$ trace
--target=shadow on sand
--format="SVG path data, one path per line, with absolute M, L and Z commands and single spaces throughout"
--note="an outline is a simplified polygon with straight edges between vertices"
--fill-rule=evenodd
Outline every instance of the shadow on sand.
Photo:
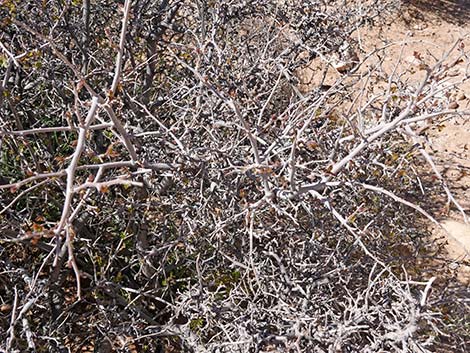
M 436 15 L 442 19 L 448 22 L 461 25 L 470 22 L 470 0 L 405 0 L 405 4 L 413 7 L 419 11 L 427 12 Z

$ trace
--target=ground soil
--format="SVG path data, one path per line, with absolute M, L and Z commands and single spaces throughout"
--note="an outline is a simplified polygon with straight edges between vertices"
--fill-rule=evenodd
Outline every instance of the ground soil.
M 417 42 L 412 48 L 428 55 L 438 57 L 461 38 L 466 48 L 470 48 L 470 1 L 466 0 L 458 1 L 412 1 L 402 10 L 403 18 L 393 24 L 387 29 L 383 31 L 383 35 L 398 40 L 411 36 Z M 430 151 L 439 170 L 445 178 L 451 191 L 468 216 L 470 209 L 470 119 L 468 113 L 470 106 L 470 80 L 462 82 L 458 89 L 452 91 L 448 102 L 454 105 L 458 110 L 467 114 L 450 120 L 443 125 L 432 129 L 426 135 Z M 445 230 L 436 227 L 432 227 L 434 238 L 444 242 L 445 248 L 445 255 L 449 261 L 449 265 L 458 267 L 458 279 L 466 285 L 470 285 L 470 223 L 470 218 L 465 219 L 455 206 L 451 206 L 444 212 L 436 215 Z M 462 60 L 453 68 L 451 73 L 453 77 L 449 77 L 449 82 L 455 82 L 463 80 L 470 75 L 470 71 L 467 60 Z M 442 192 L 442 201 L 447 201 L 444 191 Z
M 411 65 L 416 65 L 415 52 L 419 53 L 428 64 L 434 62 L 444 55 L 459 39 L 463 39 L 465 48 L 470 48 L 470 0 L 462 1 L 410 1 L 402 9 L 400 17 L 381 28 L 358 31 L 356 35 L 366 51 L 382 44 L 394 42 L 408 42 L 401 54 L 402 46 L 392 46 L 388 52 L 388 67 L 390 71 L 400 55 Z M 424 135 L 429 144 L 428 151 L 432 156 L 440 173 L 444 176 L 451 192 L 467 214 L 470 209 L 470 121 L 468 113 L 470 109 L 470 81 L 465 79 L 470 73 L 467 60 L 461 60 L 451 69 L 447 83 L 465 81 L 458 88 L 451 91 L 448 98 L 450 106 L 468 114 L 449 120 L 444 124 L 426 131 Z M 470 284 L 470 224 L 466 224 L 464 217 L 452 204 L 447 208 L 447 197 L 443 189 L 440 201 L 444 206 L 443 211 L 433 213 L 444 228 L 429 225 L 436 240 L 444 245 L 444 255 L 448 261 L 448 265 L 456 267 L 458 273 L 457 278 L 466 285 Z M 417 70 L 415 74 L 407 77 L 411 83 L 418 82 L 424 72 Z
M 388 77 L 394 70 L 401 75 L 401 79 L 411 86 L 419 84 L 426 72 L 419 67 L 424 63 L 431 66 L 439 61 L 461 39 L 460 45 L 466 52 L 470 46 L 470 0 L 453 1 L 447 0 L 438 1 L 411 0 L 405 2 L 398 15 L 389 19 L 387 24 L 373 25 L 363 27 L 352 34 L 355 50 L 359 60 L 363 59 L 370 53 L 379 48 L 388 47 L 381 53 L 383 61 L 382 66 L 384 77 Z M 435 127 L 423 125 L 420 135 L 427 144 L 427 149 L 456 200 L 468 215 L 470 208 L 470 70 L 469 57 L 456 61 L 460 51 L 454 49 L 446 62 L 453 64 L 445 79 L 445 84 L 459 83 L 457 88 L 451 89 L 445 97 L 446 108 L 462 112 L 462 116 L 455 117 Z M 445 191 L 442 187 L 438 196 L 429 196 L 430 202 L 435 203 L 427 209 L 441 223 L 440 227 L 428 223 L 423 226 L 431 231 L 433 240 L 444 249 L 442 255 L 446 266 L 450 266 L 453 273 L 457 272 L 457 278 L 465 285 L 470 284 L 470 224 L 466 224 L 463 215 L 454 204 L 449 204 Z M 329 88 L 346 74 L 337 68 L 345 63 L 338 64 L 333 55 L 314 59 L 299 75 L 300 82 L 299 89 L 304 92 L 320 87 Z M 380 93 L 387 89 L 387 81 L 374 81 L 372 91 Z M 422 172 L 431 176 L 435 173 L 428 167 L 423 167 L 430 169 Z M 358 99 L 357 104 L 365 104 Z M 425 192 L 423 198 L 428 197 Z

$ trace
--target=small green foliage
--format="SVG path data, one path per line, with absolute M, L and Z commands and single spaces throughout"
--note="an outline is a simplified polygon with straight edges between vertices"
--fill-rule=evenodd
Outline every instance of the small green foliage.
M 122 281 L 124 277 L 121 271 L 119 271 L 114 278 L 113 282 L 115 283 L 119 283 L 122 282 Z
M 104 259 L 101 256 L 97 255 L 96 257 L 95 255 L 94 262 L 100 267 L 102 267 L 105 263 Z
M 190 321 L 189 326 L 192 331 L 200 331 L 203 326 L 204 326 L 205 322 L 204 318 L 199 318 L 201 317 L 194 319 L 193 319 Z
M 7 55 L 1 54 L 0 55 L 0 67 L 5 68 L 9 67 L 8 66 L 8 60 L 6 56 Z

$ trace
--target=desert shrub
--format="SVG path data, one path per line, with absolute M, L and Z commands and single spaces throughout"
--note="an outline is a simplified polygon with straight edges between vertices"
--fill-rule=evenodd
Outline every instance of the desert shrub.
M 454 113 L 444 109 L 446 96 L 437 94 L 435 88 L 450 67 L 447 58 L 435 63 L 422 62 L 423 79 L 415 88 L 393 72 L 384 72 L 380 62 L 361 52 L 351 34 L 359 27 L 385 20 L 399 5 L 393 1 L 165 1 L 90 1 L 27 2 L 8 0 L 2 2 L 1 43 L 1 181 L 0 218 L 2 233 L 0 253 L 1 347 L 8 351 L 84 351 L 195 352 L 328 351 L 363 352 L 432 350 L 439 346 L 449 326 L 442 320 L 442 306 L 427 303 L 432 279 L 419 273 L 418 260 L 424 234 L 415 229 L 418 213 L 430 215 L 419 207 L 416 165 L 423 164 L 415 131 L 423 121 L 436 123 Z M 318 58 L 334 66 L 334 57 L 348 63 L 334 83 L 317 82 L 301 89 L 300 73 Z M 369 101 L 373 93 L 372 82 L 389 82 L 388 87 Z M 344 47 L 360 54 L 349 62 Z M 451 51 L 463 56 L 464 48 L 457 44 Z

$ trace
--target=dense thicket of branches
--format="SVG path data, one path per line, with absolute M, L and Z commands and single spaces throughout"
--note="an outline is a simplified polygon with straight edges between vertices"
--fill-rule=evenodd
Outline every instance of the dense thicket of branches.
M 454 351 L 465 349 L 465 337 L 454 318 L 462 313 L 447 306 L 446 291 L 430 300 L 432 274 L 418 273 L 417 259 L 426 249 L 416 225 L 417 213 L 433 218 L 416 203 L 423 183 L 412 166 L 420 163 L 421 141 L 415 130 L 423 123 L 437 123 L 456 111 L 446 110 L 451 84 L 443 85 L 446 70 L 452 67 L 451 55 L 465 56 L 459 41 L 441 61 L 420 63 L 422 82 L 414 86 L 404 81 L 398 71 L 386 71 L 376 53 L 361 53 L 352 32 L 387 17 L 399 5 L 392 1 L 207 0 L 115 1 L 74 0 L 30 1 L 3 0 L 0 4 L 0 193 L 0 349 L 18 352 L 116 351 L 145 352 L 336 352 L 431 351 L 447 345 Z M 335 84 L 301 82 L 302 71 L 318 58 L 342 71 Z M 374 88 L 378 82 L 385 82 L 383 92 Z

